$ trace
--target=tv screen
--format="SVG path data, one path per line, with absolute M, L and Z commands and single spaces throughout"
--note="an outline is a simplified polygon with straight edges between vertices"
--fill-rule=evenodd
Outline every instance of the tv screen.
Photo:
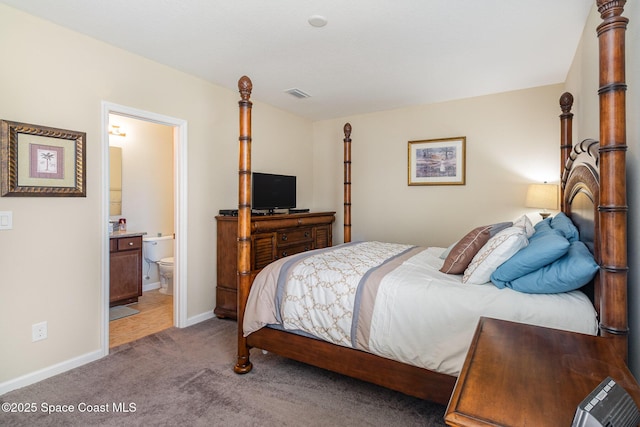
M 296 176 L 272 174 L 254 172 L 252 175 L 252 209 L 259 210 L 268 210 L 294 208 L 296 207 Z

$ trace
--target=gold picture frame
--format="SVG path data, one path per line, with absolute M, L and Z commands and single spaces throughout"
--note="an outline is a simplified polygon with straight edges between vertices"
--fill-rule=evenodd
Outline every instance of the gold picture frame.
M 466 137 L 453 137 L 448 138 L 412 141 L 408 141 L 408 185 L 465 185 L 466 153 Z
M 0 196 L 45 197 L 86 197 L 85 176 L 85 148 L 86 133 L 4 120 L 0 120 L 0 162 L 2 178 L 0 189 Z

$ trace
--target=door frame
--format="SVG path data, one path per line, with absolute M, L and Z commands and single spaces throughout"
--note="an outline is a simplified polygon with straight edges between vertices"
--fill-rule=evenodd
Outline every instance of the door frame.
M 101 332 L 102 354 L 109 355 L 109 234 L 108 230 L 109 212 L 109 115 L 114 114 L 173 127 L 174 155 L 174 216 L 175 226 L 174 299 L 173 303 L 174 317 L 174 326 L 181 328 L 187 326 L 187 195 L 187 122 L 182 119 L 167 116 L 105 101 L 102 101 L 102 126 L 101 130 L 102 138 L 102 183 L 101 187 L 102 199 L 102 260 L 101 265 L 102 275 L 102 323 Z

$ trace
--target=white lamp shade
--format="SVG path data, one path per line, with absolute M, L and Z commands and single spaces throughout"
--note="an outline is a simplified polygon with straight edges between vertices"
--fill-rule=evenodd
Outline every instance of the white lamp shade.
M 529 185 L 526 197 L 526 207 L 555 210 L 558 209 L 558 203 L 559 199 L 558 190 L 558 186 L 554 184 L 533 184 Z

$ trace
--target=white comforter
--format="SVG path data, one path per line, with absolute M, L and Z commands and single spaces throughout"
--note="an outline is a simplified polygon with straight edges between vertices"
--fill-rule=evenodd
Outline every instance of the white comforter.
M 243 327 L 245 336 L 267 325 L 279 324 L 284 328 L 313 335 L 339 345 L 356 347 L 384 357 L 454 376 L 459 374 L 479 317 L 484 316 L 595 335 L 597 331 L 596 313 L 590 300 L 580 291 L 558 294 L 523 294 L 508 288 L 499 289 L 489 282 L 481 285 L 462 284 L 460 275 L 448 275 L 438 271 L 444 262 L 439 257 L 444 248 L 427 248 L 421 251 L 414 251 L 383 276 L 379 283 L 364 334 L 351 329 L 355 311 L 365 311 L 348 306 L 355 301 L 355 293 L 348 283 L 357 284 L 357 280 L 346 279 L 347 287 L 339 291 L 342 303 L 334 304 L 331 296 L 323 297 L 329 302 L 317 313 L 308 306 L 295 306 L 309 290 L 302 289 L 299 281 L 296 289 L 279 291 L 294 297 L 286 297 L 276 303 L 279 271 L 286 262 L 293 262 L 288 257 L 269 265 L 261 271 L 254 281 L 245 312 Z M 297 261 L 288 276 L 313 276 L 313 293 L 323 289 L 323 281 L 334 281 L 336 273 L 330 266 L 322 272 L 311 272 L 309 264 Z M 352 244 L 335 247 L 341 255 Z M 326 256 L 316 264 L 328 264 Z M 315 306 L 319 299 L 314 295 Z

